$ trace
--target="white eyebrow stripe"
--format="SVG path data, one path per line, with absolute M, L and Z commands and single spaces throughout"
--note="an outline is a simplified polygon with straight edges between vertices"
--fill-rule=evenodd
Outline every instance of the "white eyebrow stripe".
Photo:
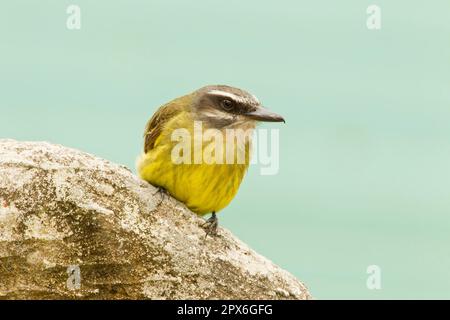
M 217 95 L 228 97 L 232 99 L 238 101 L 242 101 L 243 103 L 244 99 L 243 98 L 232 93 L 219 90 L 212 90 L 208 92 L 208 94 Z
M 257 97 L 256 96 L 252 94 L 253 99 L 259 104 L 260 103 Z
M 222 91 L 220 90 L 215 89 L 210 91 L 209 90 L 208 94 L 217 95 L 221 96 L 228 97 L 236 101 L 243 103 L 246 103 L 253 102 L 248 99 L 247 99 L 229 92 Z M 252 94 L 252 96 L 258 104 L 259 103 L 258 99 L 254 96 Z

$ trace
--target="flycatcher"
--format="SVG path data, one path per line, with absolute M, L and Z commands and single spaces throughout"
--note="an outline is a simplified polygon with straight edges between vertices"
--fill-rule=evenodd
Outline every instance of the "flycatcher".
M 281 116 L 264 108 L 255 96 L 241 89 L 223 85 L 210 85 L 178 98 L 160 107 L 147 123 L 144 134 L 144 152 L 137 160 L 137 167 L 140 177 L 179 200 L 185 203 L 188 208 L 199 215 L 213 214 L 206 222 L 206 234 L 217 234 L 218 221 L 216 213 L 228 205 L 235 196 L 249 165 L 251 148 L 252 134 L 258 121 L 271 122 L 285 122 Z

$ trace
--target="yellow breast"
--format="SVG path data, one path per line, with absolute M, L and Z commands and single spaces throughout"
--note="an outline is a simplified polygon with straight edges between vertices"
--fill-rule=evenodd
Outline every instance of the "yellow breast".
M 194 131 L 194 122 L 188 112 L 183 112 L 170 120 L 155 143 L 155 147 L 144 154 L 138 159 L 137 166 L 140 177 L 154 185 L 164 188 L 174 197 L 183 202 L 195 213 L 202 215 L 212 212 L 218 212 L 229 204 L 236 194 L 249 164 L 251 139 L 246 140 L 244 146 L 235 145 L 233 150 L 227 149 L 225 138 L 220 142 L 224 151 L 223 157 L 226 161 L 227 152 L 233 152 L 235 163 L 218 163 L 214 161 L 195 163 L 194 154 L 200 138 Z M 178 128 L 185 128 L 186 132 L 190 134 L 191 163 L 175 163 L 173 157 L 173 151 L 176 146 L 180 147 L 180 141 L 173 141 L 172 133 Z M 202 151 L 208 150 L 208 154 L 218 146 L 217 141 L 201 142 Z M 208 128 L 202 128 L 203 135 Z M 245 159 L 239 163 L 236 163 L 238 159 Z

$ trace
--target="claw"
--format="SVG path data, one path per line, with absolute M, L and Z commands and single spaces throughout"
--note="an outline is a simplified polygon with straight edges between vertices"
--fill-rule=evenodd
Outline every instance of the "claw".
M 216 212 L 213 212 L 211 217 L 201 226 L 205 228 L 206 236 L 205 234 L 205 239 L 206 239 L 208 235 L 215 236 L 217 236 L 218 232 L 218 219 L 215 213 Z
M 153 195 L 159 194 L 160 196 L 160 200 L 158 204 L 157 205 L 158 208 L 163 202 L 168 195 L 167 191 L 165 189 L 161 187 L 157 187 L 157 190 Z

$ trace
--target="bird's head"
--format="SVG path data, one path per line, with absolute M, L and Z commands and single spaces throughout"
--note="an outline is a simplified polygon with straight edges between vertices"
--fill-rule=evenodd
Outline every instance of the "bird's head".
M 237 127 L 249 125 L 252 126 L 258 121 L 265 122 L 284 122 L 283 117 L 263 107 L 257 98 L 253 95 L 241 89 L 223 85 L 214 85 L 201 88 L 193 93 L 193 98 L 192 111 L 196 119 L 204 122 L 209 126 L 214 128 Z

